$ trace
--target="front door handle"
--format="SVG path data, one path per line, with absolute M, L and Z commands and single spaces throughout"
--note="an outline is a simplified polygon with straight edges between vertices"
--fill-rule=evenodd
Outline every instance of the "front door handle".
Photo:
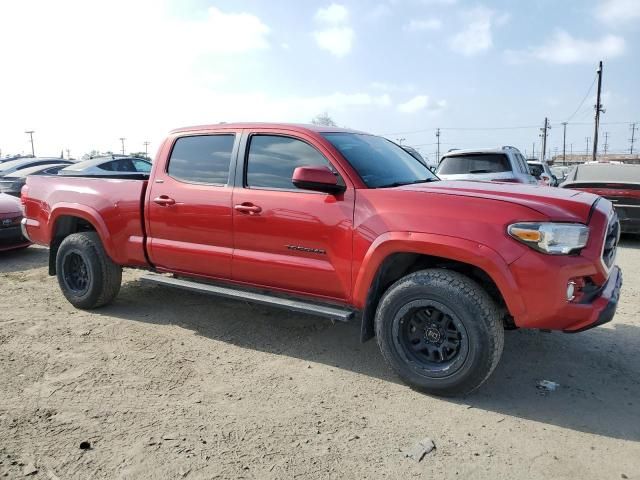
M 174 199 L 171 198 L 166 195 L 161 195 L 153 199 L 153 202 L 159 205 L 164 206 L 174 205 L 176 203 Z
M 262 208 L 258 206 L 252 204 L 248 202 L 247 202 L 240 204 L 234 206 L 235 210 L 252 215 L 256 215 L 260 213 L 262 210 Z

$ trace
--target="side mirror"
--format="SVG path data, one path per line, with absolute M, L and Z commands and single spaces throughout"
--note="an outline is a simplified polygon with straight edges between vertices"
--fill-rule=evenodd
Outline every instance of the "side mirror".
M 298 167 L 293 171 L 292 182 L 297 188 L 328 193 L 335 194 L 346 191 L 346 187 L 338 184 L 338 178 L 327 166 L 310 166 L 308 167 Z

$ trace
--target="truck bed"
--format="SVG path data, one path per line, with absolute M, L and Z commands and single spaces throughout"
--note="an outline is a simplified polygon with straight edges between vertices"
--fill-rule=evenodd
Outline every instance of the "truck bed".
M 109 256 L 118 264 L 130 266 L 147 266 L 145 247 L 145 232 L 143 214 L 144 198 L 148 181 L 143 179 L 127 179 L 63 176 L 29 176 L 25 188 L 28 195 L 23 195 L 26 221 L 25 227 L 27 235 L 36 243 L 50 246 L 55 238 L 55 231 L 73 218 L 86 222 L 97 231 Z

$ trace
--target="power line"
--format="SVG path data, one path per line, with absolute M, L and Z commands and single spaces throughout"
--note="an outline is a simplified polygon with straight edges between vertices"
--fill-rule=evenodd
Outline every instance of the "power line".
M 566 121 L 568 123 L 577 113 L 583 105 L 590 93 L 596 81 L 597 77 L 598 76 L 594 76 L 592 83 L 587 91 L 587 92 L 577 108 L 576 109 L 571 116 L 570 115 Z
M 502 130 L 536 129 L 540 128 L 539 125 L 520 125 L 518 126 L 507 126 L 485 127 L 440 127 L 439 130 L 454 131 L 479 131 Z M 379 135 L 389 137 L 399 135 L 408 135 L 429 132 L 433 130 L 430 128 L 417 130 L 388 133 L 383 133 Z M 631 121 L 621 121 L 617 122 L 601 122 L 600 125 L 622 125 L 631 123 Z M 593 125 L 593 122 L 572 122 L 566 121 L 567 125 L 571 126 L 588 125 Z M 565 122 L 557 122 L 549 121 L 549 126 L 558 126 L 563 124 Z M 589 113 L 590 109 L 584 113 Z

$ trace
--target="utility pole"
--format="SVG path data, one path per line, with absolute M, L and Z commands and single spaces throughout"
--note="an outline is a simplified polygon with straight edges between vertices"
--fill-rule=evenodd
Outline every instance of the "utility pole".
M 535 153 L 535 142 L 533 142 L 532 145 L 532 154 L 531 158 L 535 159 L 536 158 Z
M 598 78 L 597 91 L 597 96 L 595 108 L 595 121 L 594 128 L 593 151 L 592 160 L 596 161 L 598 145 L 598 136 L 600 120 L 600 112 L 605 113 L 601 103 L 601 92 L 602 82 L 603 64 L 601 60 L 599 63 L 599 67 L 597 71 Z
M 589 143 L 591 139 L 590 137 L 585 137 L 586 142 L 586 146 L 585 161 L 586 162 L 589 155 Z
M 70 151 L 71 150 L 67 148 L 66 150 L 67 154 L 67 159 L 71 159 Z
M 126 139 L 127 138 L 121 137 L 120 139 L 122 146 L 122 153 L 124 156 L 125 152 L 125 143 L 124 143 Z
M 402 142 L 407 140 L 405 139 L 407 138 L 401 137 L 403 138 L 398 138 L 396 139 L 399 145 L 402 145 Z
M 539 130 L 541 130 L 542 144 L 541 161 L 545 163 L 546 157 L 546 151 L 547 141 L 548 131 L 551 127 L 549 124 L 547 116 L 546 118 L 545 116 L 544 127 Z
M 440 128 L 437 128 L 436 131 L 437 147 L 437 161 L 439 164 L 440 160 Z
M 566 163 L 566 132 L 567 122 L 562 122 L 563 128 L 563 163 Z
M 637 125 L 635 122 L 630 125 L 631 127 L 630 149 L 630 155 L 633 155 L 634 146 L 635 138 L 635 132 Z
M 609 144 L 608 143 L 609 132 L 605 132 L 604 135 L 605 138 L 603 152 L 604 150 L 604 154 L 606 157 L 607 153 Z
M 35 157 L 34 143 L 33 139 L 33 135 L 34 131 L 32 130 L 30 131 L 26 131 L 24 132 L 30 136 L 30 139 L 32 151 L 32 156 Z
M 144 141 L 146 142 L 143 142 L 145 149 L 145 157 L 148 157 L 148 147 L 150 144 L 150 142 L 148 141 Z

